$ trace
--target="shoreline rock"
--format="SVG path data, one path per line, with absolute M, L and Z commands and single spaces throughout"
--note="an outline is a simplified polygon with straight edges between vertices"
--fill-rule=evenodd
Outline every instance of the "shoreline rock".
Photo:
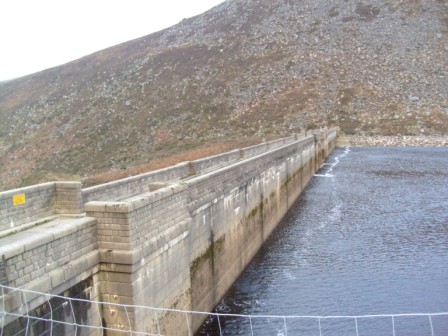
M 400 147 L 404 146 L 409 147 L 448 147 L 448 136 L 438 136 L 434 135 L 422 136 L 375 136 L 353 135 L 341 135 L 341 139 L 339 141 L 339 146 L 368 146 L 391 147 Z

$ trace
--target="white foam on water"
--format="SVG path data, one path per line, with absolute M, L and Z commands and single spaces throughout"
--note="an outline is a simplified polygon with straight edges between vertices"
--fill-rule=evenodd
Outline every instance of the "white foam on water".
M 295 280 L 297 279 L 296 276 L 293 275 L 290 271 L 284 270 L 283 269 L 283 273 L 286 279 L 289 280 Z
M 321 165 L 321 168 L 325 166 L 330 166 L 328 170 L 324 173 L 326 174 L 314 174 L 315 177 L 327 177 L 332 178 L 335 176 L 332 174 L 331 173 L 336 166 L 340 163 L 340 159 L 343 158 L 348 155 L 348 154 L 351 150 L 350 151 L 350 147 L 345 147 L 345 148 L 344 152 L 340 155 L 335 157 L 333 162 L 326 162 Z
M 330 174 L 316 174 L 313 176 L 318 177 L 334 177 L 334 175 Z
M 328 220 L 331 222 L 337 222 L 335 221 L 341 220 L 340 219 L 342 215 L 341 209 L 342 205 L 340 204 L 338 204 L 332 208 L 329 215 L 328 216 Z

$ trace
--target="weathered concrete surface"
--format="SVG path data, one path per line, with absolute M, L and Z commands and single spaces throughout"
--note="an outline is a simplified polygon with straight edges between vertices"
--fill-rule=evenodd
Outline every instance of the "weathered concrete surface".
M 77 206 L 64 205 L 75 213 L 84 208 L 87 216 L 79 218 L 57 216 L 34 228 L 0 239 L 1 275 L 2 283 L 14 286 L 23 286 L 40 291 L 59 294 L 87 281 L 89 297 L 108 302 L 198 311 L 211 311 L 267 238 L 335 145 L 337 129 L 319 131 L 307 136 L 295 136 L 197 161 L 181 164 L 165 170 L 131 178 L 92 188 L 82 190 L 75 188 L 83 200 L 94 200 L 86 203 L 75 196 Z M 126 311 L 105 306 L 101 310 L 102 325 L 121 330 L 133 330 L 170 335 L 188 334 L 188 324 L 194 331 L 202 322 L 202 318 L 189 315 L 187 324 L 185 315 L 170 313 L 156 315 L 148 310 L 139 309 Z M 17 310 L 13 299 L 8 298 L 8 310 Z M 30 308 L 38 308 L 39 302 L 30 302 Z M 98 321 L 99 317 L 94 315 L 89 321 Z

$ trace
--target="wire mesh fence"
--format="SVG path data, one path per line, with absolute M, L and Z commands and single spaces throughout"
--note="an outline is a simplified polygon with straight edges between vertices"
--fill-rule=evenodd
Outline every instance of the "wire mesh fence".
M 144 306 L 128 305 L 66 297 L 0 285 L 0 336 L 106 335 L 166 335 L 160 322 L 162 317 L 175 316 L 177 321 L 182 321 L 184 334 L 195 335 L 192 320 L 204 320 L 203 333 L 207 335 L 274 335 L 278 336 L 297 335 L 352 335 L 356 336 L 367 335 L 422 335 L 439 336 L 448 334 L 448 312 L 404 314 L 355 315 L 345 316 L 311 316 L 247 315 L 215 313 L 156 308 Z M 145 330 L 139 330 L 134 321 L 137 312 L 151 318 L 151 322 L 146 324 Z M 110 319 L 106 323 L 105 316 L 109 314 Z

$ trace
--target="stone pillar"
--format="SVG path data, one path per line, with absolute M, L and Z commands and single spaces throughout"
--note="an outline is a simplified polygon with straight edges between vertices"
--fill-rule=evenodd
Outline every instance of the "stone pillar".
M 129 213 L 134 209 L 131 204 L 123 202 L 94 202 L 86 203 L 85 208 L 87 216 L 96 218 L 97 222 L 97 230 L 98 246 L 100 254 L 100 283 L 99 288 L 100 296 L 102 301 L 124 305 L 125 304 L 135 304 L 134 300 L 133 275 L 133 265 L 135 261 L 133 258 L 130 234 L 131 228 Z M 135 330 L 135 321 L 134 312 L 118 306 L 112 305 L 104 305 L 102 311 L 104 322 L 108 328 L 123 330 Z M 112 333 L 108 331 L 111 335 L 120 334 L 120 332 Z
M 55 182 L 55 191 L 56 191 L 54 208 L 56 214 L 81 214 L 84 212 L 83 208 L 82 193 L 81 186 L 82 188 L 81 182 Z

